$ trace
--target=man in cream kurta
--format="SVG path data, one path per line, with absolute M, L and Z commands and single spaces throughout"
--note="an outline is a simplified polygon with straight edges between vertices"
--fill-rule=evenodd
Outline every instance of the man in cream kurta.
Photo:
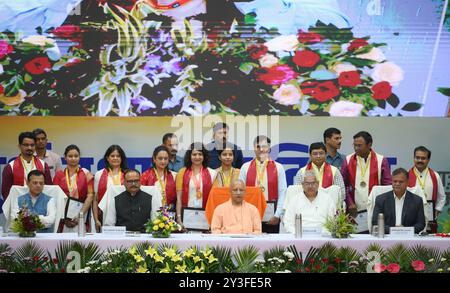
M 288 233 L 295 233 L 295 214 L 302 214 L 302 226 L 307 227 L 323 227 L 327 217 L 330 217 L 334 215 L 336 211 L 334 202 L 329 196 L 329 195 L 319 190 L 319 183 L 313 170 L 307 170 L 304 175 L 302 184 L 303 188 L 303 192 L 294 198 L 286 209 L 284 219 L 284 227 Z
M 434 207 L 434 215 L 426 215 L 428 220 L 431 220 L 437 218 L 441 212 L 445 204 L 445 193 L 441 178 L 437 172 L 428 167 L 431 157 L 431 151 L 422 145 L 414 149 L 414 166 L 409 173 L 409 187 L 420 187 L 425 194 L 428 204 L 433 201 Z
M 245 202 L 244 198 L 246 189 L 245 181 L 239 180 L 234 180 L 230 186 L 230 190 L 231 196 L 230 200 L 220 205 L 215 209 L 212 220 L 211 227 L 212 233 L 219 234 L 238 234 L 247 233 L 260 234 L 262 230 L 261 225 L 261 219 L 257 208 L 252 204 Z

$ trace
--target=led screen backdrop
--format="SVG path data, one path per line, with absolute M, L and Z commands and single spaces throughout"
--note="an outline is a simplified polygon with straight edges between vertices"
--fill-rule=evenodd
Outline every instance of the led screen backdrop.
M 335 116 L 423 116 L 448 117 L 450 35 L 448 1 L 430 0 L 320 0 L 256 0 L 252 1 L 198 0 L 179 1 L 149 0 L 138 2 L 131 0 L 0 0 L 0 115 L 111 116 L 153 116 L 198 115 L 221 113 L 244 115 Z

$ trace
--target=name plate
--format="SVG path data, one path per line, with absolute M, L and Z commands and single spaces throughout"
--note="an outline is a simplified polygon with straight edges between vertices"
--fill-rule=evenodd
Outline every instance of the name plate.
M 322 232 L 322 228 L 320 227 L 302 227 L 302 235 L 303 237 L 308 236 L 318 236 L 320 237 Z
M 108 235 L 121 236 L 125 236 L 126 234 L 126 227 L 124 226 L 102 226 L 102 234 Z
M 410 238 L 414 237 L 414 227 L 390 227 L 390 235 L 395 237 L 404 238 Z

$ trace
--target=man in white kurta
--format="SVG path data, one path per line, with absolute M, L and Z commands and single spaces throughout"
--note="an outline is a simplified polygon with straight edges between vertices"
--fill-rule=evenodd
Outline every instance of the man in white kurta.
M 303 188 L 303 192 L 291 200 L 289 206 L 287 206 L 284 218 L 284 227 L 288 233 L 295 233 L 295 214 L 302 214 L 302 227 L 323 227 L 327 217 L 331 217 L 335 215 L 336 210 L 334 202 L 328 194 L 320 190 L 319 189 L 319 183 L 313 171 L 309 170 L 305 172 L 302 184 Z

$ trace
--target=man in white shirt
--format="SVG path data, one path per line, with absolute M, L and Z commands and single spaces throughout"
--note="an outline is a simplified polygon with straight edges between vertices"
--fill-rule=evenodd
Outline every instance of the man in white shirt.
M 419 146 L 414 149 L 414 167 L 410 169 L 409 174 L 409 182 L 408 186 L 413 187 L 417 186 L 421 188 L 425 195 L 428 202 L 432 202 L 434 205 L 435 215 L 428 215 L 437 218 L 441 212 L 445 204 L 445 194 L 443 184 L 441 178 L 437 172 L 429 168 L 429 164 L 431 157 L 431 151 L 423 146 Z
M 316 177 L 315 173 L 311 169 L 304 172 L 302 185 L 303 187 L 303 192 L 290 201 L 289 207 L 287 206 L 284 218 L 284 226 L 287 232 L 291 233 L 295 233 L 295 214 L 302 214 L 302 225 L 305 227 L 323 227 L 327 217 L 335 216 L 336 211 L 335 204 L 329 195 L 324 193 L 323 191 L 319 191 L 319 182 Z
M 395 226 L 414 227 L 415 234 L 421 232 L 425 227 L 425 218 L 424 214 L 423 201 L 421 197 L 412 193 L 407 190 L 409 172 L 402 168 L 397 168 L 392 174 L 392 184 L 393 190 L 380 195 L 376 199 L 372 219 L 372 224 L 377 226 L 378 216 L 381 212 L 384 215 L 385 233 L 389 233 L 389 228 Z
M 270 153 L 271 141 L 267 136 L 259 135 L 254 139 L 254 146 L 255 158 L 249 162 L 244 163 L 241 168 L 239 178 L 246 183 L 246 186 L 256 186 L 260 187 L 264 194 L 267 201 L 276 202 L 276 210 L 274 215 L 267 223 L 263 223 L 262 228 L 262 232 L 273 233 L 279 233 L 279 227 L 280 219 L 284 212 L 284 203 L 287 186 L 284 167 L 280 163 L 276 162 L 270 158 L 269 153 Z
M 27 207 L 29 211 L 33 214 L 39 215 L 39 218 L 45 227 L 45 229 L 38 230 L 39 233 L 53 233 L 56 215 L 56 207 L 54 199 L 42 192 L 45 182 L 44 177 L 44 173 L 38 170 L 33 170 L 28 173 L 27 179 L 27 183 L 29 190 L 29 192 L 21 196 L 15 201 L 12 202 L 11 219 L 17 218 L 19 210 L 24 207 Z
M 52 180 L 58 170 L 63 170 L 61 156 L 47 149 L 47 145 L 48 141 L 46 132 L 42 129 L 37 128 L 37 129 L 32 130 L 36 138 L 35 142 L 36 146 L 35 147 L 36 151 L 35 155 L 39 158 L 46 162 L 50 170 Z

